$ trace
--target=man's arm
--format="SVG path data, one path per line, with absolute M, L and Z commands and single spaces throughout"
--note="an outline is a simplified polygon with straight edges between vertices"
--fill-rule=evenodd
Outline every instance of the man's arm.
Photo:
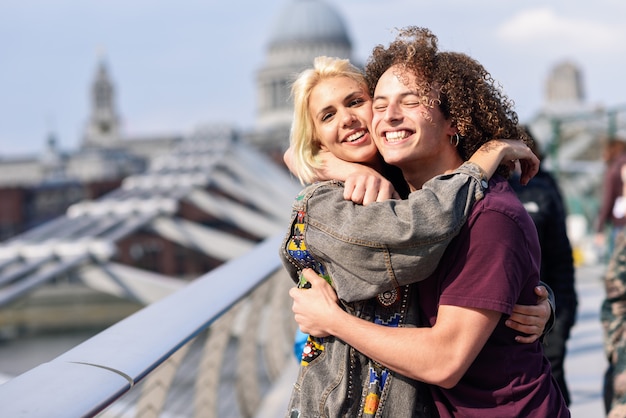
M 543 337 L 551 328 L 554 322 L 555 315 L 553 294 L 548 292 L 548 288 L 541 285 L 536 287 L 535 292 L 538 296 L 538 300 L 537 305 L 515 305 L 512 313 L 505 323 L 510 328 L 526 335 L 519 335 L 514 338 L 518 343 L 532 343 Z M 319 290 L 319 297 L 326 298 L 325 303 L 327 307 L 331 303 L 336 304 L 338 299 L 333 289 L 325 296 L 326 289 Z M 302 273 L 306 281 L 311 281 L 315 282 L 319 276 L 312 269 L 306 269 Z M 315 297 L 317 292 L 306 293 L 306 297 Z M 316 331 L 320 333 L 318 336 L 327 336 L 328 334 L 318 329 Z M 310 305 L 318 305 L 317 301 L 309 300 Z M 548 295 L 551 294 L 552 302 L 550 302 Z M 317 314 L 313 314 L 311 318 L 315 318 Z
M 325 281 L 314 274 L 309 277 L 312 285 L 310 289 L 291 289 L 290 294 L 294 300 L 293 309 L 296 320 L 303 332 L 316 336 L 334 335 L 367 356 L 387 367 L 407 377 L 448 388 L 455 386 L 472 363 L 497 325 L 501 314 L 494 311 L 442 305 L 439 309 L 436 324 L 431 328 L 397 328 L 378 325 L 348 314 L 339 307 L 335 293 Z

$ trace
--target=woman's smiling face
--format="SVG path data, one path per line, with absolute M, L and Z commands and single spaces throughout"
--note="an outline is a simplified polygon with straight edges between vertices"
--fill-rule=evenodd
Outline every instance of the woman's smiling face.
M 318 83 L 311 91 L 309 99 L 309 111 L 313 120 L 316 137 L 320 144 L 320 148 L 330 152 L 337 157 L 349 162 L 370 163 L 378 159 L 378 151 L 369 131 L 372 117 L 371 99 L 365 86 L 350 78 L 339 76 L 325 79 Z

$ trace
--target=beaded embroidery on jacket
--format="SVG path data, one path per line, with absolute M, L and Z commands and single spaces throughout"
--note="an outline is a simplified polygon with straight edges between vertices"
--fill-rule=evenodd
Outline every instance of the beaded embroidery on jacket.
M 299 287 L 305 287 L 307 284 L 299 273 L 305 268 L 312 268 L 332 286 L 332 280 L 323 264 L 316 261 L 307 247 L 305 242 L 306 228 L 306 206 L 308 198 L 317 187 L 313 186 L 305 189 L 296 197 L 292 212 L 292 222 L 289 234 L 285 242 L 284 251 L 290 263 L 295 266 L 300 276 Z M 386 326 L 398 327 L 403 324 L 407 307 L 407 300 L 409 293 L 409 286 L 380 293 L 377 297 L 367 301 L 349 304 L 341 303 L 349 313 L 375 323 Z M 368 379 L 363 384 L 361 393 L 360 410 L 363 417 L 374 417 L 380 412 L 379 407 L 383 401 L 392 379 L 392 374 L 388 369 L 368 358 Z M 324 338 L 318 338 L 309 336 L 301 356 L 301 366 L 306 367 L 326 350 Z M 349 347 L 351 360 L 347 378 L 349 383 L 346 398 L 353 399 L 354 378 L 359 374 L 355 371 L 354 349 Z M 330 183 L 342 184 L 339 181 Z

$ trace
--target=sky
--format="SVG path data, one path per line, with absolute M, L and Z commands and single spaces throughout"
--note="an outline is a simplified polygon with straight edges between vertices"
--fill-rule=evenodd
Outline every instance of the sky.
M 36 154 L 42 151 L 47 137 L 53 133 L 61 150 L 69 151 L 78 148 L 89 114 L 89 94 L 99 60 L 104 58 L 116 90 L 116 106 L 122 121 L 122 131 L 125 136 L 146 136 L 154 134 L 185 134 L 202 125 L 216 123 L 247 129 L 254 127 L 256 106 L 256 73 L 264 65 L 268 39 L 281 11 L 290 0 L 131 0 L 0 0 L 0 158 Z M 364 63 L 374 45 L 387 43 L 394 38 L 394 28 L 412 25 L 428 27 L 438 36 L 440 49 L 465 52 L 481 62 L 513 100 L 522 123 L 536 114 L 542 106 L 546 79 L 554 66 L 565 61 L 573 62 L 581 69 L 587 103 L 609 108 L 626 104 L 626 88 L 623 76 L 626 65 L 626 2 L 622 0 L 527 0 L 523 1 L 463 0 L 326 0 L 343 16 L 353 43 L 353 58 Z

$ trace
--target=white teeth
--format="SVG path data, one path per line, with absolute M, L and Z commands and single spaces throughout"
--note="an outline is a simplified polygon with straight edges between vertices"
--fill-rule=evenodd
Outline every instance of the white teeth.
M 387 140 L 388 141 L 396 141 L 401 140 L 409 136 L 409 132 L 404 130 L 400 131 L 387 132 L 385 135 Z
M 359 131 L 349 136 L 346 140 L 348 142 L 353 142 L 359 139 L 365 135 L 365 131 Z

